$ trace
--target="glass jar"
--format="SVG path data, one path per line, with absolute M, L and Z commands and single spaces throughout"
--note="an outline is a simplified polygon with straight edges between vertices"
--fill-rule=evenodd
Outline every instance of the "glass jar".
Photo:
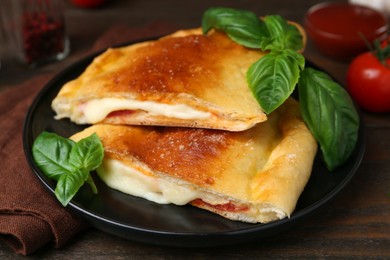
M 69 41 L 66 33 L 63 12 L 62 0 L 1 0 L 0 8 L 3 8 L 3 12 L 7 17 L 3 19 L 3 23 L 6 23 L 5 27 L 7 36 L 17 55 L 22 62 L 30 66 L 36 66 L 47 62 L 64 59 L 69 54 Z

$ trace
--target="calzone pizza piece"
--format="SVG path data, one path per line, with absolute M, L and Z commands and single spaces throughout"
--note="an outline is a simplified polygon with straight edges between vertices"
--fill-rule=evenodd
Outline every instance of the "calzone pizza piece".
M 147 127 L 99 124 L 88 128 L 72 137 L 75 141 L 95 133 L 101 138 L 105 151 L 105 157 L 101 167 L 97 171 L 101 179 L 111 188 L 158 203 L 171 203 L 179 205 L 190 204 L 216 213 L 229 219 L 255 223 L 259 222 L 263 223 L 287 217 L 293 212 L 298 199 L 310 176 L 314 157 L 317 149 L 317 144 L 301 118 L 297 102 L 291 99 L 270 115 L 268 120 L 246 131 L 236 132 L 206 129 L 161 127 Z
M 213 31 L 208 35 L 203 35 L 200 29 L 178 31 L 172 35 L 153 41 L 138 43 L 125 47 L 109 49 L 95 59 L 79 77 L 65 84 L 52 104 L 57 119 L 69 118 L 74 122 L 80 124 L 110 123 L 115 124 L 181 126 L 241 131 L 267 119 L 265 115 L 248 87 L 246 80 L 246 73 L 250 65 L 264 55 L 262 51 L 248 49 L 232 41 L 223 33 Z

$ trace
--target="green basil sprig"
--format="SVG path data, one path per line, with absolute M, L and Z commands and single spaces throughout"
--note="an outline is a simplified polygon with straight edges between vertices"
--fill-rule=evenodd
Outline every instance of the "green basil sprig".
M 77 142 L 62 137 L 54 133 L 42 132 L 35 140 L 33 144 L 32 151 L 34 160 L 37 165 L 47 177 L 56 181 L 55 195 L 62 205 L 66 206 L 85 182 L 90 185 L 94 193 L 97 193 L 97 189 L 89 173 L 99 167 L 103 159 L 104 153 L 104 148 L 99 138 L 94 134 Z
M 269 114 L 285 101 L 291 94 L 297 84 L 300 70 L 304 69 L 304 56 L 295 51 L 303 48 L 302 36 L 296 27 L 287 23 L 287 21 L 280 16 L 275 15 L 266 17 L 262 20 L 252 12 L 227 8 L 209 8 L 204 14 L 202 21 L 202 29 L 205 34 L 212 28 L 223 31 L 234 41 L 245 47 L 270 51 L 271 52 L 250 67 L 247 73 L 247 78 L 248 84 L 258 102 L 264 111 Z
M 248 85 L 262 109 L 268 114 L 278 108 L 292 93 L 298 82 L 298 87 L 300 98 L 300 109 L 304 120 L 320 145 L 324 160 L 327 167 L 331 171 L 341 165 L 348 159 L 356 145 L 359 125 L 359 118 L 351 99 L 345 90 L 324 73 L 310 68 L 305 68 L 305 57 L 296 51 L 303 49 L 302 36 L 296 27 L 290 24 L 283 18 L 277 15 L 267 16 L 260 20 L 255 14 L 248 11 L 217 7 L 207 10 L 203 17 L 202 24 L 203 32 L 206 33 L 212 28 L 223 31 L 235 42 L 249 48 L 260 49 L 268 52 L 260 60 L 251 65 L 246 74 Z

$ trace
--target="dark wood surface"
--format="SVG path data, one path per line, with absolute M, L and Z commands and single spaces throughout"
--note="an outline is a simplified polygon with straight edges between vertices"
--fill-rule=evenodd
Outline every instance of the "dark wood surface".
M 50 245 L 25 258 L 112 259 L 174 259 L 189 258 L 194 259 L 221 258 L 267 258 L 271 257 L 286 258 L 304 257 L 309 258 L 341 257 L 378 258 L 390 258 L 390 115 L 362 112 L 366 133 L 366 151 L 363 161 L 354 178 L 341 194 L 327 207 L 304 223 L 278 235 L 262 241 L 251 242 L 246 244 L 219 248 L 193 249 L 170 248 L 144 244 L 116 237 L 92 228 L 80 234 L 60 249 L 55 249 Z M 142 26 L 152 21 L 167 21 L 182 28 L 199 27 L 203 11 L 212 6 L 227 6 L 252 10 L 259 15 L 280 14 L 286 18 L 301 23 L 308 8 L 321 1 L 313 0 L 261 0 L 223 1 L 211 0 L 191 1 L 169 0 L 164 1 L 156 0 L 141 1 L 135 0 L 113 0 L 102 8 L 87 10 L 74 7 L 66 0 L 65 18 L 72 46 L 71 54 L 65 60 L 34 69 L 25 68 L 8 57 L 4 57 L 0 73 L 0 90 L 6 89 L 40 74 L 58 72 L 81 57 L 101 34 L 111 26 L 120 23 L 130 26 Z M 305 55 L 310 60 L 332 75 L 335 79 L 344 84 L 348 63 L 335 61 L 323 56 L 314 48 L 309 40 Z M 0 243 L 0 259 L 19 258 L 5 244 Z

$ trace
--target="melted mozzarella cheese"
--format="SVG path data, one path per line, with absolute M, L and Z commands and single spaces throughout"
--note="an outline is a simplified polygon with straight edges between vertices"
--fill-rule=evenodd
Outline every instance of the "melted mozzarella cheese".
M 146 175 L 134 168 L 126 165 L 117 160 L 109 159 L 105 159 L 97 171 L 100 177 L 108 186 L 112 188 L 134 196 L 141 197 L 160 204 L 167 204 L 172 203 L 178 205 L 184 205 L 201 196 L 200 192 L 187 187 L 175 184 L 164 179 Z
M 182 183 L 180 185 L 170 180 L 143 173 L 142 171 L 127 165 L 118 160 L 106 158 L 97 170 L 99 177 L 110 187 L 127 194 L 139 197 L 161 204 L 168 204 L 185 205 L 196 199 L 200 199 L 205 202 L 211 205 L 221 205 L 232 202 L 213 193 L 206 192 L 205 190 L 196 190 Z M 286 213 L 279 209 L 265 203 L 251 208 L 245 212 L 243 219 L 249 222 L 253 222 L 264 221 L 269 218 L 276 219 L 281 219 L 286 217 Z
M 143 101 L 131 100 L 116 98 L 105 98 L 101 99 L 97 99 L 91 100 L 81 106 L 85 118 L 83 121 L 94 124 L 101 121 L 110 113 L 114 111 L 125 110 L 142 110 L 147 112 L 153 115 L 159 115 L 172 118 L 187 119 L 204 119 L 209 117 L 212 115 L 208 112 L 200 111 L 193 108 L 189 106 L 182 104 L 171 105 L 169 104 L 164 104 L 152 101 Z

